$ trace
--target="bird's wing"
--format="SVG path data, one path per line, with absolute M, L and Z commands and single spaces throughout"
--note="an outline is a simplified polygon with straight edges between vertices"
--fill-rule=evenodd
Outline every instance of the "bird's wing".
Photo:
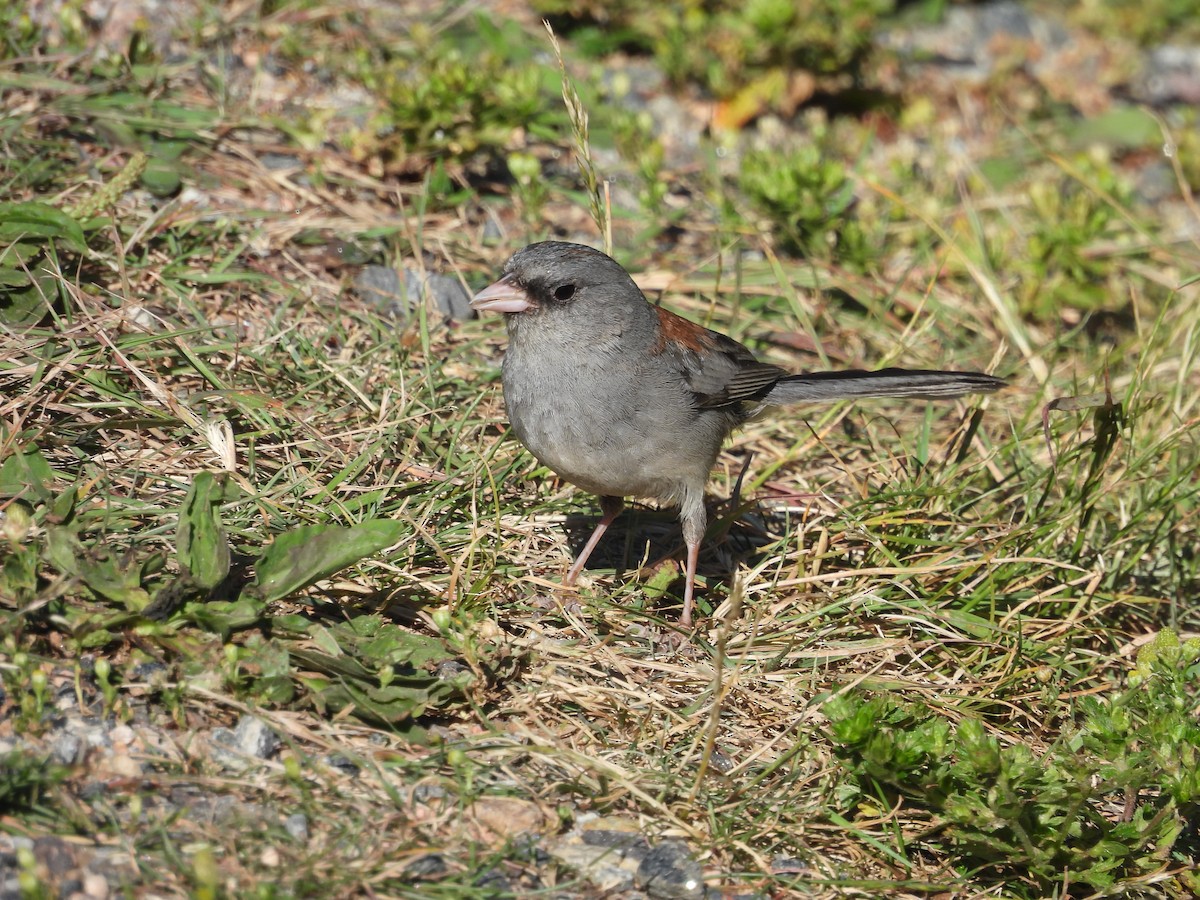
M 661 329 L 658 351 L 677 361 L 685 382 L 694 395 L 698 409 L 715 409 L 763 399 L 780 379 L 790 373 L 785 369 L 758 361 L 748 348 L 728 337 L 697 325 L 661 308 L 657 308 Z

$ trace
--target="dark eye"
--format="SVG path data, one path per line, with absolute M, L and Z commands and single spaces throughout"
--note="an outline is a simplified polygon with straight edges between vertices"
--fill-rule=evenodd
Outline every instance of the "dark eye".
M 568 283 L 557 287 L 554 291 L 555 298 L 560 301 L 567 301 L 574 295 L 576 288 L 574 284 L 570 284 Z

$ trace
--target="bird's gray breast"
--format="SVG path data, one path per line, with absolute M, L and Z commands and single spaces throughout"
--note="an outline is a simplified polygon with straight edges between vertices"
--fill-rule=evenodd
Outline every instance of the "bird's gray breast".
M 720 412 L 697 409 L 690 391 L 679 376 L 652 354 L 631 352 L 620 336 L 593 336 L 585 351 L 575 349 L 575 342 L 543 342 L 518 338 L 511 342 L 503 366 L 504 395 L 509 419 L 518 438 L 539 460 L 563 478 L 598 495 L 653 497 L 665 501 L 677 500 L 687 486 L 704 483 L 729 427 Z

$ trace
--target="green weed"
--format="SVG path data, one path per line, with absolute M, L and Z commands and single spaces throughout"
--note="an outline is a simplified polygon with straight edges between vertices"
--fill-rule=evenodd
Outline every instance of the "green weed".
M 785 248 L 821 259 L 832 258 L 855 267 L 861 267 L 871 258 L 862 227 L 854 215 L 855 186 L 842 163 L 827 156 L 818 147 L 807 145 L 788 152 L 764 150 L 747 152 L 742 161 L 738 186 L 759 213 L 766 216 Z
M 757 83 L 773 81 L 775 73 L 799 70 L 822 74 L 855 72 L 870 49 L 869 35 L 875 23 L 894 8 L 894 0 L 854 0 L 848 4 L 822 0 L 753 0 L 749 3 L 720 2 L 703 3 L 696 0 L 650 5 L 623 0 L 615 3 L 574 3 L 561 0 L 537 0 L 533 6 L 540 14 L 558 18 L 564 27 L 591 29 L 581 39 L 602 50 L 596 38 L 603 33 L 612 44 L 632 45 L 651 51 L 670 79 L 677 85 L 696 81 L 717 96 L 729 98 Z
M 840 755 L 857 779 L 864 804 L 894 804 L 897 798 L 929 814 L 932 828 L 916 841 L 950 854 L 960 871 L 1003 878 L 1024 896 L 1042 897 L 1064 884 L 1085 884 L 1096 890 L 1111 888 L 1117 881 L 1142 878 L 1167 867 L 1179 873 L 1190 869 L 1188 844 L 1200 803 L 1200 730 L 1190 712 L 1200 681 L 1200 640 L 1181 645 L 1172 632 L 1164 632 L 1139 658 L 1137 673 L 1124 689 L 1081 699 L 1061 738 L 1041 753 L 996 734 L 979 718 L 967 718 L 952 724 L 929 709 L 881 695 L 841 694 L 823 705 Z

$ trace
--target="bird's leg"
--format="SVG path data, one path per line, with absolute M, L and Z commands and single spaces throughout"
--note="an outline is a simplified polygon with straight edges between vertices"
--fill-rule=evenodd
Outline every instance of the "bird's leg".
M 680 625 L 686 628 L 691 626 L 694 601 L 694 593 L 695 579 L 701 542 L 705 534 L 707 517 L 703 501 L 703 494 L 702 490 L 682 498 L 680 515 L 686 550 L 685 581 L 683 608 L 680 618 Z
M 573 585 L 584 567 L 591 554 L 611 524 L 624 508 L 623 497 L 604 496 L 600 498 L 602 513 L 602 517 L 572 566 L 568 572 L 564 583 L 568 586 Z
M 694 600 L 694 585 L 700 546 L 700 542 L 687 542 L 684 601 L 683 610 L 680 617 L 680 625 L 685 628 L 690 627 Z

